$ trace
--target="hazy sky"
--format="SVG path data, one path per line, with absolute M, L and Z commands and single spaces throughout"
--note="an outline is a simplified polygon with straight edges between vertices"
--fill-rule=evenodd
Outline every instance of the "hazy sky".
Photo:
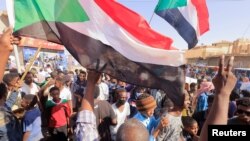
M 5 0 L 0 0 L 0 10 L 5 9 Z
M 232 41 L 236 39 L 241 37 L 250 38 L 250 0 L 207 0 L 207 5 L 209 10 L 210 20 L 210 30 L 202 36 L 199 40 L 199 44 L 210 44 L 221 40 L 225 40 Z M 166 36 L 171 37 L 174 41 L 174 46 L 181 49 L 186 49 L 187 45 L 186 43 L 167 22 L 162 19 L 156 15 L 154 15 L 152 20 L 150 24 L 152 28 Z M 148 21 L 152 15 L 155 7 L 158 1 L 159 0 L 117 0 L 121 3 L 140 14 Z M 5 9 L 5 0 L 0 0 L 0 9 Z

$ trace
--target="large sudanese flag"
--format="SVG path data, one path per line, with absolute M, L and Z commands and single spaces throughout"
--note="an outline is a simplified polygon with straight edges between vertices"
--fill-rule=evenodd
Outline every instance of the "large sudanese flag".
M 161 17 L 174 27 L 179 34 L 188 44 L 189 49 L 193 48 L 198 42 L 198 38 L 203 34 L 209 30 L 209 15 L 206 3 L 206 0 L 159 0 L 155 10 L 155 13 Z
M 184 66 L 185 62 L 184 53 L 171 47 L 172 40 L 152 30 L 148 24 L 141 16 L 118 3 L 113 0 L 24 0 L 7 0 L 7 8 L 10 22 L 14 27 L 15 34 L 25 36 L 33 37 L 50 41 L 64 45 L 68 50 L 82 66 L 88 69 L 97 69 L 102 72 L 129 83 L 152 88 L 161 89 L 165 91 L 175 104 L 182 105 L 183 101 Z

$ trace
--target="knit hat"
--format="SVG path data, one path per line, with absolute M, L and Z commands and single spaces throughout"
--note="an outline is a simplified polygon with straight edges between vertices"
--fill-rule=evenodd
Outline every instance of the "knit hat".
M 136 106 L 139 112 L 140 111 L 147 111 L 151 109 L 153 109 L 157 107 L 156 104 L 156 102 L 153 96 L 149 95 L 150 96 L 140 99 L 140 97 L 137 101 L 136 99 Z

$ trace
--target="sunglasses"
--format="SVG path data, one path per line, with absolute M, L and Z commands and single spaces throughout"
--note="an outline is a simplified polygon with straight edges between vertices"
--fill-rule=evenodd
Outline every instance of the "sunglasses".
M 239 109 L 237 111 L 238 114 L 245 114 L 246 116 L 250 116 L 250 112 Z

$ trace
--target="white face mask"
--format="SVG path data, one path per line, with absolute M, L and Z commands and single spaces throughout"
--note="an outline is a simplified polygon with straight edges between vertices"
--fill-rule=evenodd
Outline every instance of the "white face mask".
M 34 82 L 38 82 L 38 78 L 34 78 L 34 80 L 33 78 Z

